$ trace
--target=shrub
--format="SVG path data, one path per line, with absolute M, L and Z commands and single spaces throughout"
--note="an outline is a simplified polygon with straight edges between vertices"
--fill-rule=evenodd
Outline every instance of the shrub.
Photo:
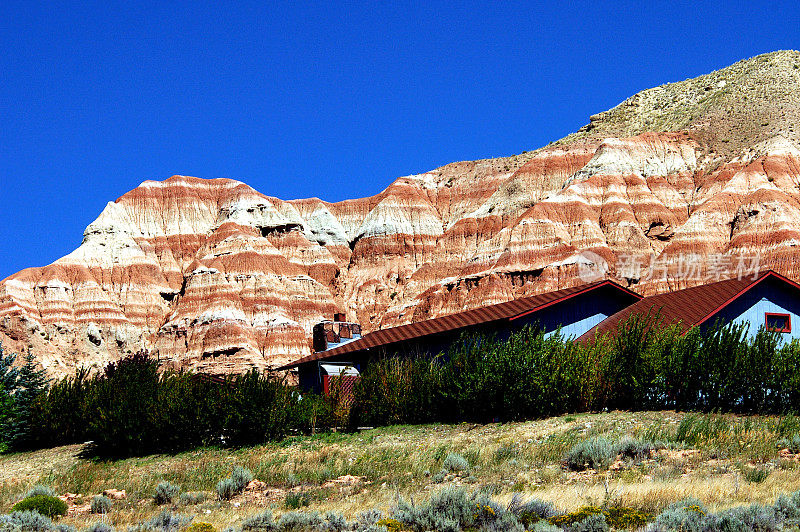
M 746 481 L 752 483 L 760 483 L 764 481 L 770 475 L 771 471 L 765 467 L 762 466 L 758 467 L 748 467 L 744 468 L 743 472 L 743 476 Z
M 7 516 L 0 515 L 0 532 L 23 532 L 20 526 L 11 522 L 12 521 L 3 519 Z
M 46 495 L 34 495 L 36 496 L 26 498 L 16 504 L 12 508 L 12 512 L 18 512 L 31 511 L 36 512 L 43 516 L 51 518 L 67 514 L 67 504 L 59 498 Z
M 752 530 L 743 522 L 734 515 L 729 513 L 716 514 L 708 514 L 703 520 L 701 524 L 701 530 L 706 531 L 742 532 L 751 532 Z
M 247 469 L 241 466 L 236 466 L 229 478 L 221 480 L 216 487 L 216 491 L 219 498 L 223 500 L 228 500 L 242 492 L 253 478 L 252 473 Z
M 782 438 L 778 440 L 777 445 L 778 449 L 787 449 L 791 454 L 796 454 L 800 453 L 800 434 L 794 434 L 787 438 Z
M 106 523 L 101 522 L 97 522 L 90 525 L 84 532 L 114 532 L 114 528 L 110 525 Z
M 374 526 L 382 519 L 383 515 L 382 511 L 375 509 L 359 512 L 356 516 L 356 528 L 360 530 L 369 528 Z
M 194 492 L 190 493 L 183 493 L 180 495 L 179 502 L 183 505 L 196 505 L 204 502 L 207 498 L 206 494 L 202 492 Z
M 515 515 L 524 526 L 528 527 L 532 524 L 558 515 L 558 512 L 552 503 L 536 499 L 532 499 L 525 501 L 520 494 L 516 493 L 512 497 L 512 499 L 507 508 L 508 511 Z
M 330 511 L 325 514 L 325 520 L 327 524 L 327 529 L 333 532 L 341 532 L 348 529 L 348 523 L 346 518 L 340 513 L 332 511 Z
M 311 502 L 311 497 L 309 493 L 303 492 L 288 492 L 285 497 L 284 504 L 287 509 L 300 509 L 298 508 L 309 506 Z
M 218 498 L 222 500 L 229 500 L 237 495 L 242 492 L 237 489 L 235 482 L 231 478 L 226 478 L 218 482 L 215 489 L 217 494 Z
M 53 383 L 45 393 L 41 394 L 35 404 L 31 414 L 32 422 L 29 433 L 29 442 L 30 447 L 51 448 L 60 445 L 86 442 L 91 439 L 89 435 L 89 422 L 87 416 L 87 397 L 93 383 L 88 368 L 78 368 L 73 376 L 69 376 Z
M 161 481 L 156 487 L 153 496 L 153 500 L 156 505 L 160 505 L 172 503 L 180 495 L 180 487 L 167 481 Z
M 267 510 L 262 513 L 244 519 L 241 528 L 246 531 L 250 530 L 259 531 L 270 531 L 275 529 L 276 524 L 271 511 Z
M 671 531 L 699 532 L 707 515 L 707 511 L 705 507 L 699 500 L 693 498 L 689 498 L 670 505 L 655 518 L 654 522 L 648 526 L 648 530 L 654 532 Z
M 535 523 L 530 527 L 530 532 L 562 532 L 563 529 L 552 524 L 546 521 L 539 521 Z
M 554 516 L 547 520 L 552 524 L 562 527 L 575 524 L 585 520 L 588 517 L 604 513 L 603 509 L 595 506 L 585 506 L 571 513 Z
M 593 514 L 574 524 L 566 527 L 566 530 L 570 532 L 606 532 L 609 530 L 609 526 L 607 522 L 604 514 L 600 513 L 601 514 Z
M 717 515 L 724 516 L 728 516 L 737 522 L 741 522 L 747 530 L 752 530 L 764 532 L 780 530 L 783 517 L 776 513 L 775 508 L 758 504 L 752 504 L 752 505 L 736 507 L 726 510 Z
M 280 532 L 303 532 L 311 530 L 321 530 L 324 525 L 324 521 L 318 512 L 287 512 L 278 519 L 277 528 Z
M 503 444 L 495 451 L 494 456 L 494 460 L 497 462 L 502 462 L 516 458 L 518 454 L 518 449 L 516 445 L 510 444 Z
M 464 472 L 469 471 L 469 464 L 465 458 L 459 454 L 453 453 L 449 453 L 444 460 L 442 464 L 443 470 L 455 473 Z
M 23 498 L 28 498 L 40 495 L 55 497 L 56 495 L 55 491 L 50 487 L 39 484 L 37 484 L 26 493 Z
M 431 496 L 427 504 L 417 506 L 401 497 L 392 511 L 392 517 L 407 527 L 416 530 L 456 531 L 467 528 L 492 529 L 498 525 L 510 531 L 523 529 L 517 521 L 514 516 L 489 499 L 485 493 L 477 492 L 469 493 L 462 487 L 448 486 Z
M 615 506 L 607 509 L 604 514 L 609 525 L 616 529 L 638 529 L 645 526 L 653 518 L 651 514 L 634 508 Z
M 187 528 L 186 528 L 185 532 L 217 532 L 215 527 L 209 523 L 201 522 L 197 522 L 199 523 L 194 523 Z
M 654 443 L 643 441 L 629 436 L 625 436 L 617 442 L 616 449 L 616 454 L 620 454 L 624 457 L 635 459 L 639 459 L 646 458 L 655 447 Z
M 795 519 L 800 517 L 800 509 L 792 498 L 793 497 L 783 494 L 782 493 L 777 499 L 774 505 L 775 513 L 783 517 L 783 519 Z
M 112 501 L 107 497 L 100 495 L 95 495 L 92 500 L 90 506 L 91 513 L 100 514 L 105 514 L 110 512 L 112 507 Z
M 354 388 L 354 403 L 351 410 L 351 423 L 358 425 L 381 425 L 403 423 L 423 423 L 433 421 L 441 418 L 440 412 L 439 367 L 436 362 L 416 356 L 410 357 L 388 357 L 369 365 L 358 380 Z
M 187 526 L 191 521 L 193 517 L 180 514 L 174 514 L 167 510 L 163 510 L 162 512 L 148 520 L 144 521 L 133 527 L 129 527 L 128 532 L 175 532 Z
M 0 522 L 4 522 L 12 526 L 18 527 L 25 532 L 49 532 L 53 529 L 53 524 L 50 518 L 38 512 L 30 510 L 12 511 L 12 513 L 6 516 L 0 516 Z
M 236 466 L 233 470 L 230 478 L 235 484 L 240 491 L 243 491 L 248 484 L 253 480 L 253 476 L 250 470 L 244 467 L 240 466 Z
M 381 527 L 385 528 L 389 532 L 403 532 L 403 526 L 400 522 L 395 519 L 389 518 L 381 518 L 376 524 L 377 527 Z
M 603 437 L 594 437 L 579 443 L 572 447 L 565 458 L 568 465 L 571 469 L 578 471 L 588 468 L 597 469 L 602 469 L 608 466 L 616 456 L 616 450 L 612 442 Z

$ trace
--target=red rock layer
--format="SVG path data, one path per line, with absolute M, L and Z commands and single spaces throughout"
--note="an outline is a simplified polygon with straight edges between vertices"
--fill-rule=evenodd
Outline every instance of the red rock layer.
M 684 133 L 645 133 L 633 138 L 555 146 L 511 158 L 455 163 L 424 174 L 400 178 L 374 197 L 330 203 L 315 199 L 284 201 L 262 195 L 241 182 L 174 176 L 162 182 L 149 181 L 110 204 L 86 230 L 81 247 L 47 267 L 26 269 L 0 282 L 0 339 L 9 350 L 32 350 L 53 374 L 65 374 L 80 365 L 99 366 L 140 348 L 156 352 L 169 366 L 221 373 L 275 366 L 309 353 L 311 326 L 341 310 L 368 331 L 583 283 L 592 275 L 614 278 L 646 294 L 688 286 L 731 275 L 746 268 L 769 267 L 796 278 L 795 251 L 800 241 L 800 149 L 780 136 L 761 143 L 726 161 Z

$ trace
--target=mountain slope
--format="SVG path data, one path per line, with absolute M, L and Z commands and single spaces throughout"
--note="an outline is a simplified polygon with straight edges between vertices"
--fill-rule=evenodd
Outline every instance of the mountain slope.
M 770 267 L 796 278 L 795 249 L 800 239 L 800 151 L 794 127 L 800 107 L 800 53 L 789 51 L 759 56 L 702 77 L 643 91 L 594 119 L 578 132 L 537 151 L 504 158 L 456 163 L 422 174 L 398 178 L 377 196 L 331 203 L 315 199 L 284 201 L 263 195 L 239 181 L 174 176 L 162 182 L 147 181 L 109 205 L 86 230 L 80 248 L 47 267 L 26 269 L 0 282 L 0 340 L 11 350 L 31 349 L 53 374 L 64 374 L 78 365 L 98 365 L 139 349 L 155 350 L 169 365 L 221 373 L 273 366 L 309 353 L 312 324 L 341 310 L 368 331 L 582 283 L 592 275 L 609 276 L 646 294 L 689 286 L 751 267 Z

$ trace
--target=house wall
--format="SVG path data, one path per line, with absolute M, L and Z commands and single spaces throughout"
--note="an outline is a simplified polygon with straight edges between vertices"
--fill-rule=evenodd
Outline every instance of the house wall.
M 566 337 L 578 337 L 607 317 L 635 302 L 635 297 L 611 286 L 603 286 L 584 294 L 576 296 L 515 320 L 505 319 L 479 325 L 427 336 L 368 351 L 362 351 L 326 358 L 330 362 L 348 362 L 361 372 L 371 359 L 389 355 L 433 357 L 447 352 L 451 345 L 458 340 L 465 331 L 474 334 L 484 333 L 493 334 L 500 340 L 507 339 L 512 333 L 530 325 L 542 327 L 548 335 L 554 333 L 560 326 L 562 334 Z M 298 367 L 300 375 L 300 385 L 302 389 L 321 391 L 321 386 L 318 362 L 314 361 Z
M 765 313 L 782 313 L 790 315 L 791 323 L 791 333 L 781 333 L 782 340 L 789 340 L 795 338 L 800 338 L 800 293 L 794 288 L 776 278 L 770 278 L 763 281 L 740 297 L 703 324 L 703 328 L 711 327 L 718 319 L 735 323 L 749 325 L 749 334 L 754 336 L 765 323 Z
M 516 330 L 527 324 L 538 324 L 550 335 L 555 333 L 560 326 L 562 335 L 566 338 L 575 338 L 583 334 L 611 315 L 626 307 L 634 302 L 632 296 L 625 294 L 610 286 L 604 286 L 586 294 L 580 295 L 539 311 L 515 320 Z

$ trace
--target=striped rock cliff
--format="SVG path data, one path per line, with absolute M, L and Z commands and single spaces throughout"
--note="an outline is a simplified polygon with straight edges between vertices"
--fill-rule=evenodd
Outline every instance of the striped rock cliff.
M 312 325 L 341 311 L 369 331 L 609 277 L 645 294 L 673 290 L 767 266 L 798 279 L 796 252 L 800 239 L 800 138 L 794 129 L 800 106 L 800 53 L 778 52 L 745 61 L 706 76 L 645 91 L 594 117 L 578 132 L 539 150 L 505 158 L 454 163 L 426 173 L 398 178 L 377 196 L 331 203 L 316 199 L 284 201 L 259 193 L 240 181 L 175 176 L 160 182 L 148 181 L 111 203 L 86 230 L 80 248 L 48 266 L 26 269 L 0 282 L 0 340 L 9 351 L 32 351 L 52 374 L 67 374 L 80 365 L 97 367 L 141 348 L 158 354 L 168 367 L 223 373 L 273 367 L 310 353 Z

